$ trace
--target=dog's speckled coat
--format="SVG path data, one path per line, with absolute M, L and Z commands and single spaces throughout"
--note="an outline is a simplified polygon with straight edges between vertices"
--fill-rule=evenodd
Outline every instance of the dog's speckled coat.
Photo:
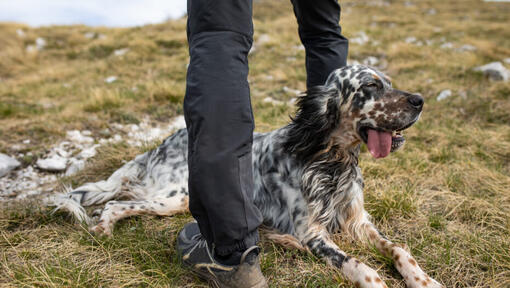
M 255 133 L 253 143 L 254 201 L 264 217 L 264 225 L 272 231 L 266 237 L 287 246 L 307 250 L 339 269 L 357 287 L 387 287 L 375 271 L 358 260 L 346 255 L 330 238 L 331 233 L 343 232 L 375 246 L 384 255 L 394 260 L 396 268 L 404 278 L 408 287 L 443 287 L 422 270 L 408 251 L 392 243 L 377 231 L 363 207 L 363 179 L 358 164 L 360 142 L 366 142 L 366 128 L 393 131 L 404 130 L 418 120 L 422 107 L 410 104 L 409 97 L 417 97 L 412 94 L 392 88 L 389 78 L 375 69 L 359 65 L 338 69 L 331 74 L 324 86 L 313 88 L 297 100 L 298 112 L 289 125 L 267 133 Z M 90 229 L 97 233 L 111 234 L 115 222 L 124 217 L 143 214 L 170 215 L 186 211 L 188 206 L 187 129 L 182 129 L 166 139 L 158 148 L 138 156 L 111 175 L 109 180 L 86 184 L 66 194 L 54 197 L 51 202 L 58 207 L 70 211 L 79 219 L 93 226 L 93 220 L 87 216 L 83 207 L 107 202 L 98 222 Z M 391 151 L 399 150 L 403 143 L 395 141 L 392 145 Z M 114 201 L 120 197 L 133 199 L 129 201 Z

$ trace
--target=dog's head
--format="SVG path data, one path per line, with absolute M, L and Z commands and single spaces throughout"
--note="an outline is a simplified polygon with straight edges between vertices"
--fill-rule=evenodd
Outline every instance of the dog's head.
M 349 148 L 362 142 L 366 143 L 371 154 L 376 158 L 386 157 L 389 153 L 397 150 L 402 147 L 405 141 L 402 132 L 417 121 L 422 111 L 424 100 L 420 95 L 394 89 L 389 78 L 375 69 L 360 65 L 342 67 L 331 73 L 324 86 L 314 87 L 298 99 L 298 111 L 292 123 L 290 136 L 294 136 L 294 141 L 287 141 L 286 145 L 292 152 L 304 153 L 306 157 L 334 146 L 344 148 Z M 297 144 L 298 140 L 308 142 L 304 144 Z

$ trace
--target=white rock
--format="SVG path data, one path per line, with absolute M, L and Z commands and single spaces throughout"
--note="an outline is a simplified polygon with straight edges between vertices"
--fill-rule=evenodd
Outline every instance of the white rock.
M 115 76 L 111 76 L 107 77 L 104 81 L 107 83 L 112 83 L 116 81 L 117 81 L 117 77 Z
M 407 37 L 405 40 L 405 42 L 411 44 L 416 42 L 417 40 L 417 38 L 413 36 L 409 36 L 411 37 Z
M 25 37 L 25 32 L 21 29 L 17 29 L 16 32 L 18 37 L 23 38 Z
M 356 37 L 351 38 L 349 41 L 349 42 L 354 43 L 361 45 L 365 44 L 369 41 L 369 37 L 368 36 L 364 31 L 361 31 L 356 34 Z
M 263 102 L 266 103 L 270 103 L 274 105 L 279 105 L 283 104 L 283 102 L 279 100 L 277 100 L 271 97 L 267 97 L 263 99 Z
M 178 130 L 186 127 L 185 119 L 183 115 L 181 115 L 174 118 L 168 127 L 168 130 L 171 131 Z
M 349 60 L 348 58 L 347 63 L 348 66 L 355 65 L 360 65 L 361 63 L 359 61 L 355 60 Z
M 27 53 L 33 53 L 37 51 L 37 49 L 35 45 L 27 45 L 26 49 L 25 49 Z
M 477 50 L 478 49 L 474 46 L 469 44 L 465 44 L 455 50 L 457 51 L 462 52 L 472 52 Z
M 91 39 L 95 37 L 96 35 L 96 33 L 94 32 L 86 32 L 84 35 L 85 38 Z
M 283 89 L 284 92 L 288 94 L 292 94 L 296 96 L 298 96 L 302 94 L 303 93 L 299 90 L 287 87 L 288 86 L 284 86 Z
M 379 59 L 373 56 L 371 56 L 367 57 L 367 58 L 363 60 L 363 64 L 369 66 L 375 66 L 379 63 Z
M 510 64 L 510 58 L 506 58 L 503 60 L 506 64 Z
M 122 56 L 126 54 L 129 50 L 129 48 L 121 48 L 123 49 L 118 49 L 114 51 L 114 55 L 117 56 Z
M 438 95 L 436 99 L 437 101 L 441 101 L 448 98 L 452 96 L 452 91 L 450 89 L 446 89 L 446 90 L 441 91 L 439 95 Z
M 94 141 L 95 140 L 91 137 L 83 135 L 80 131 L 76 130 L 69 130 L 71 131 L 67 131 L 66 134 L 67 138 L 73 142 L 78 143 L 93 143 Z
M 492 80 L 497 81 L 508 81 L 508 80 L 510 76 L 510 71 L 504 67 L 502 63 L 500 62 L 493 62 L 488 64 L 474 68 L 473 70 L 478 72 L 482 72 Z
M 70 176 L 75 174 L 79 171 L 83 169 L 85 166 L 85 160 L 80 160 L 73 158 L 71 158 L 69 162 L 70 162 L 70 164 L 65 173 L 65 176 Z
M 47 44 L 46 40 L 44 38 L 40 37 L 36 38 L 35 44 L 37 49 L 38 50 L 40 51 L 44 49 L 44 48 Z
M 30 144 L 31 140 L 30 142 L 30 139 L 25 139 L 27 140 L 23 140 L 23 144 Z
M 2 177 L 7 174 L 11 171 L 17 168 L 21 165 L 20 162 L 13 158 L 8 156 L 8 155 L 1 153 L 0 154 L 0 177 Z
M 64 171 L 66 168 L 68 159 L 57 155 L 54 155 L 49 158 L 43 159 L 38 159 L 36 163 L 37 166 L 41 169 L 47 171 L 57 172 Z
M 260 35 L 256 42 L 258 46 L 259 45 L 262 45 L 269 42 L 271 39 L 271 37 L 267 34 L 264 34 Z
M 97 153 L 96 149 L 101 145 L 97 144 L 95 145 L 94 145 L 81 151 L 78 155 L 79 158 L 86 159 L 93 157 L 97 154 Z
M 440 46 L 440 48 L 445 49 L 452 49 L 454 47 L 453 43 L 449 42 L 447 42 L 443 44 Z
M 429 9 L 428 8 L 427 14 L 432 15 L 433 15 L 437 14 L 437 10 L 433 8 Z

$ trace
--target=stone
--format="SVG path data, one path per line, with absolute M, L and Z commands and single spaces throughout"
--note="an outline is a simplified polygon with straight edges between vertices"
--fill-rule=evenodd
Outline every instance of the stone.
M 171 131 L 180 130 L 178 129 L 186 128 L 186 124 L 185 119 L 183 115 L 181 115 L 174 118 L 168 127 L 168 130 Z
M 0 154 L 0 177 L 2 177 L 9 173 L 11 171 L 17 168 L 21 165 L 21 163 L 15 159 L 5 154 L 1 153 Z
M 111 76 L 107 77 L 104 81 L 109 84 L 114 82 L 117 81 L 117 77 L 115 76 Z
M 370 56 L 368 57 L 363 60 L 363 64 L 369 66 L 375 66 L 379 64 L 379 59 L 373 56 Z
M 70 164 L 68 168 L 66 169 L 65 176 L 70 176 L 75 174 L 81 170 L 85 167 L 85 160 L 79 160 L 75 158 L 70 158 L 72 159 L 69 159 Z
M 67 166 L 68 159 L 57 155 L 54 155 L 50 157 L 45 159 L 38 159 L 36 163 L 37 167 L 41 169 L 42 170 L 54 172 L 60 172 L 65 170 Z
M 92 137 L 83 135 L 79 130 L 71 130 L 66 132 L 66 137 L 73 142 L 78 143 L 93 143 L 94 141 L 94 139 Z
M 117 56 L 121 56 L 125 55 L 128 51 L 129 53 L 129 48 L 121 48 L 123 49 L 118 49 L 114 51 L 114 55 Z
M 293 95 L 298 96 L 302 94 L 302 92 L 296 89 L 293 89 L 286 86 L 285 86 L 282 88 L 285 93 Z
M 47 44 L 46 40 L 43 38 L 40 37 L 36 38 L 35 44 L 37 49 L 38 50 L 40 51 L 44 49 Z
M 413 36 L 409 36 L 411 37 L 407 37 L 405 40 L 406 43 L 411 44 L 416 42 L 417 40 L 417 38 Z
M 78 155 L 79 158 L 86 159 L 93 157 L 97 154 L 97 153 L 96 149 L 101 145 L 97 144 L 82 150 Z
M 437 101 L 441 101 L 446 99 L 452 96 L 452 91 L 450 89 L 446 89 L 446 90 L 441 91 L 439 95 L 438 95 L 436 99 Z
M 461 52 L 473 52 L 477 50 L 478 49 L 474 46 L 469 44 L 465 44 L 460 47 L 456 49 L 456 51 Z
M 505 58 L 503 61 L 505 62 L 503 63 L 510 64 L 510 58 Z
M 485 75 L 490 79 L 494 81 L 504 81 L 504 82 L 508 81 L 508 80 L 510 76 L 510 71 L 504 67 L 502 63 L 500 62 L 493 62 L 488 64 L 474 68 L 473 70 L 478 72 L 482 72 Z
M 350 39 L 349 40 L 350 43 L 355 43 L 361 45 L 365 44 L 369 41 L 369 37 L 368 36 L 364 31 L 361 31 L 356 34 L 356 37 L 354 37 Z

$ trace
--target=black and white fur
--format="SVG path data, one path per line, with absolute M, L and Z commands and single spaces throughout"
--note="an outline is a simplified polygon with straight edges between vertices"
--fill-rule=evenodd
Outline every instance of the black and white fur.
M 268 133 L 255 133 L 253 143 L 254 201 L 264 217 L 264 225 L 269 229 L 268 238 L 287 246 L 309 251 L 337 268 L 357 287 L 386 287 L 377 272 L 354 258 L 348 256 L 331 240 L 330 235 L 339 232 L 348 233 L 356 239 L 370 243 L 385 255 L 392 258 L 398 271 L 402 274 L 408 287 L 443 287 L 421 269 L 408 251 L 391 242 L 377 231 L 363 207 L 363 180 L 358 163 L 360 144 L 367 141 L 364 131 L 368 128 L 390 131 L 403 130 L 412 125 L 419 117 L 421 110 L 409 104 L 408 100 L 413 94 L 393 89 L 389 78 L 375 69 L 359 65 L 343 67 L 333 72 L 324 86 L 313 88 L 297 100 L 298 110 L 290 124 Z M 171 215 L 188 210 L 187 129 L 181 129 L 169 137 L 157 148 L 138 156 L 113 173 L 108 180 L 83 185 L 66 194 L 53 197 L 53 204 L 72 213 L 79 219 L 91 225 L 91 231 L 111 235 L 116 221 L 129 216 L 144 214 Z M 83 207 L 106 203 L 97 224 L 88 216 Z M 401 147 L 400 141 L 392 147 L 392 151 Z M 121 198 L 130 200 L 116 201 Z

